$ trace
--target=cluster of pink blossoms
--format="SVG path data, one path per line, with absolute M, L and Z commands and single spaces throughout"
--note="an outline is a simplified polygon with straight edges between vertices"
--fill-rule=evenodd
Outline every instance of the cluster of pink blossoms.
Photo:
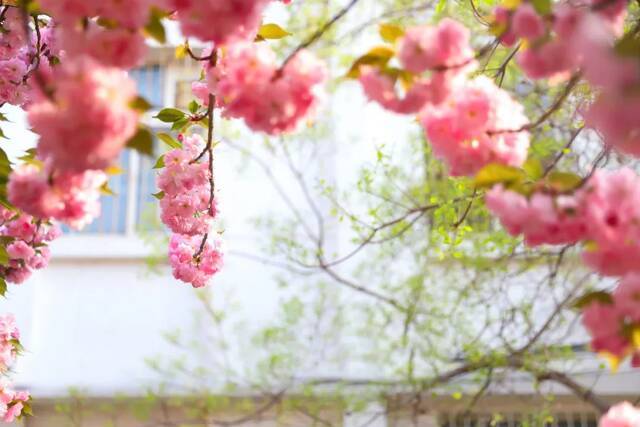
M 305 51 L 300 52 L 282 68 L 278 67 L 274 53 L 266 44 L 246 43 L 235 43 L 227 48 L 217 66 L 208 68 L 207 79 L 209 91 L 217 96 L 222 107 L 225 116 L 243 119 L 251 129 L 272 134 L 278 134 L 295 130 L 298 124 L 315 111 L 319 97 L 318 86 L 326 77 L 326 69 L 323 63 L 310 53 Z
M 580 70 L 587 81 L 598 90 L 597 100 L 584 111 L 586 124 L 601 133 L 605 144 L 626 153 L 640 155 L 640 125 L 637 118 L 640 113 L 640 65 L 633 55 L 626 57 L 615 50 L 616 38 L 622 33 L 627 4 L 624 0 L 602 0 L 589 2 L 581 6 L 557 3 L 549 15 L 540 15 L 531 3 L 523 2 L 514 11 L 499 7 L 494 11 L 494 25 L 504 44 L 512 45 L 519 39 L 527 40 L 527 46 L 518 53 L 517 59 L 524 72 L 532 79 L 549 78 L 561 80 Z
M 60 236 L 61 232 L 58 227 L 47 222 L 25 214 L 19 213 L 0 207 L 0 236 L 9 242 L 6 249 L 9 260 L 7 264 L 0 267 L 0 277 L 11 283 L 20 284 L 30 277 L 33 271 L 45 268 L 49 262 L 50 254 L 48 243 Z
M 166 0 L 167 9 L 177 11 L 177 20 L 179 21 L 182 33 L 186 36 L 192 36 L 204 41 L 211 41 L 217 45 L 226 44 L 230 42 L 252 40 L 256 36 L 265 7 L 269 4 L 271 0 Z
M 205 148 L 205 141 L 198 135 L 180 137 L 182 148 L 172 150 L 164 155 L 164 167 L 159 174 L 157 180 L 158 188 L 164 193 L 161 202 L 161 219 L 169 228 L 172 232 L 190 236 L 206 234 L 209 230 L 213 220 L 217 214 L 215 197 L 212 196 L 210 187 L 211 173 L 207 162 L 195 161 Z
M 196 288 L 204 287 L 208 284 L 213 276 L 221 269 L 223 262 L 223 253 L 220 241 L 209 238 L 205 240 L 198 236 L 190 236 L 175 234 L 171 238 L 169 246 L 169 261 L 172 267 L 174 277 L 179 280 L 190 283 Z
M 222 254 L 219 243 L 212 243 L 209 234 L 213 221 L 217 214 L 216 200 L 212 190 L 212 172 L 207 162 L 201 162 L 199 158 L 205 148 L 205 141 L 198 135 L 185 137 L 180 136 L 182 147 L 164 154 L 164 167 L 158 175 L 157 184 L 163 194 L 160 204 L 162 221 L 173 233 L 169 249 L 169 258 L 175 278 L 198 287 L 205 286 L 214 274 L 218 272 L 222 264 Z
M 5 374 L 14 361 L 21 348 L 20 339 L 20 333 L 16 325 L 14 316 L 10 314 L 0 315 L 0 373 Z M 13 390 L 6 377 L 0 380 L 0 420 L 7 423 L 12 422 L 21 415 L 25 405 L 30 399 L 29 393 L 24 391 L 17 391 Z
M 68 60 L 53 69 L 47 80 L 54 90 L 50 93 L 37 92 L 37 97 L 28 109 L 28 118 L 34 130 L 41 136 L 37 149 L 38 156 L 43 162 L 43 166 L 25 165 L 18 168 L 11 174 L 8 189 L 10 202 L 25 212 L 38 218 L 60 220 L 79 230 L 100 214 L 100 188 L 106 183 L 106 175 L 102 170 L 113 164 L 117 159 L 126 142 L 137 131 L 138 113 L 129 106 L 136 94 L 134 83 L 120 69 L 104 67 L 88 57 L 82 56 Z
M 464 26 L 450 19 L 444 19 L 435 27 L 427 26 L 410 28 L 398 42 L 398 60 L 406 72 L 415 74 L 413 83 L 402 98 L 397 94 L 394 77 L 373 66 L 363 66 L 360 70 L 360 81 L 367 96 L 389 110 L 400 113 L 417 113 L 436 156 L 448 163 L 450 174 L 455 176 L 476 174 L 486 164 L 499 163 L 514 166 L 521 166 L 526 159 L 529 146 L 529 135 L 525 128 L 528 121 L 521 105 L 486 77 L 477 77 L 470 80 L 468 75 L 475 67 L 474 55 L 469 43 L 469 32 Z M 428 77 L 422 74 L 430 71 Z
M 636 427 L 640 426 L 640 410 L 627 402 L 623 402 L 612 407 L 599 421 L 599 427 Z
M 591 303 L 583 312 L 583 323 L 592 337 L 591 346 L 594 351 L 611 356 L 615 360 L 622 360 L 631 355 L 631 364 L 635 367 L 640 367 L 640 350 L 633 336 L 635 330 L 636 335 L 640 329 L 640 275 L 631 274 L 624 277 L 615 290 L 610 303 L 600 302 Z
M 9 199 L 13 204 L 25 212 L 38 218 L 51 218 L 63 222 L 76 229 L 81 229 L 93 221 L 100 213 L 100 196 L 101 187 L 108 181 L 105 173 L 99 170 L 88 170 L 81 172 L 60 171 L 48 174 L 35 165 L 26 164 L 18 167 L 12 174 L 8 187 Z
M 537 192 L 528 197 L 511 190 L 506 190 L 501 186 L 494 187 L 486 195 L 487 206 L 500 220 L 511 235 L 524 235 L 526 243 L 531 246 L 543 244 L 572 244 L 580 242 L 586 243 L 583 255 L 585 263 L 603 275 L 618 276 L 640 271 L 637 261 L 640 256 L 640 179 L 632 169 L 624 168 L 612 172 L 598 171 L 579 189 L 572 194 L 557 195 Z
M 0 372 L 5 373 L 14 362 L 20 348 L 20 333 L 16 325 L 15 317 L 11 314 L 0 315 Z
M 2 379 L 0 382 L 0 416 L 3 422 L 7 423 L 11 423 L 21 416 L 26 405 L 31 399 L 30 394 L 26 391 L 17 391 L 13 389 L 6 379 Z
M 34 48 L 29 42 L 29 37 L 25 34 L 21 12 L 16 8 L 8 8 L 4 15 L 4 19 L 0 23 L 0 104 L 7 103 L 20 106 L 27 104 L 30 98 L 30 72 L 34 66 L 35 57 Z
M 614 172 L 598 171 L 574 193 L 561 195 L 539 192 L 527 197 L 514 191 L 506 190 L 500 185 L 490 190 L 486 196 L 487 208 L 497 216 L 511 235 L 524 235 L 526 243 L 530 246 L 545 244 L 567 244 L 584 243 L 583 259 L 586 264 L 603 275 L 623 277 L 613 294 L 611 303 L 599 302 L 593 303 L 584 310 L 583 322 L 592 337 L 591 345 L 594 351 L 612 356 L 614 360 L 621 360 L 632 355 L 632 365 L 640 367 L 640 354 L 636 334 L 640 333 L 640 266 L 637 261 L 640 257 L 640 177 L 631 169 L 623 168 Z

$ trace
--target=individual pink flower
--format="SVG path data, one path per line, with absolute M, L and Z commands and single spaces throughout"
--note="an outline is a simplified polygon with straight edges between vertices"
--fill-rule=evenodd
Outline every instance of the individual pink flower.
M 545 24 L 543 20 L 530 3 L 522 3 L 513 14 L 511 23 L 514 34 L 519 37 L 531 40 L 535 40 L 545 35 L 546 31 Z
M 17 241 L 12 243 L 7 246 L 7 252 L 10 258 L 12 259 L 25 261 L 31 258 L 35 255 L 35 250 L 24 241 Z
M 68 55 L 78 56 L 86 55 L 105 66 L 130 69 L 141 65 L 147 52 L 147 46 L 144 38 L 140 32 L 122 28 L 107 29 L 91 23 L 87 28 L 82 29 L 74 28 L 61 28 L 60 33 L 60 44 Z
M 205 244 L 202 243 L 203 238 L 196 236 L 186 236 L 175 234 L 171 237 L 169 248 L 169 260 L 172 267 L 174 277 L 179 280 L 191 284 L 196 288 L 204 287 L 209 283 L 211 279 L 222 267 L 223 257 L 219 242 L 208 238 Z
M 198 38 L 203 41 L 211 41 L 217 45 L 240 41 L 250 41 L 256 36 L 261 20 L 263 10 L 271 0 L 167 0 L 168 8 L 177 11 L 177 16 L 182 32 L 185 36 Z
M 640 251 L 640 179 L 631 169 L 623 168 L 617 171 L 609 172 L 600 170 L 595 172 L 580 192 L 581 202 L 585 215 L 589 238 L 593 243 L 586 248 L 583 254 L 586 263 L 601 273 L 607 275 L 622 275 L 640 269 L 637 262 Z
M 67 58 L 60 66 L 56 67 L 50 80 L 53 91 L 50 97 L 42 95 L 28 108 L 28 118 L 33 128 L 40 136 L 38 148 L 39 156 L 51 163 L 53 170 L 64 170 L 83 171 L 89 169 L 103 169 L 109 166 L 115 161 L 128 140 L 137 130 L 138 113 L 129 106 L 136 94 L 135 84 L 122 70 L 100 66 L 93 60 L 86 57 L 73 58 Z
M 537 246 L 543 244 L 574 244 L 585 238 L 587 229 L 578 201 L 572 196 L 553 196 L 542 193 L 535 193 L 528 199 L 515 191 L 505 190 L 500 184 L 491 189 L 485 197 L 487 208 L 498 217 L 503 225 L 511 235 L 516 236 L 523 235 L 527 246 Z
M 627 402 L 622 402 L 612 407 L 600 420 L 598 426 L 601 427 L 636 427 L 640 426 L 640 410 Z
M 213 76 L 208 76 L 209 90 L 217 95 L 223 108 L 223 113 L 228 117 L 242 118 L 251 129 L 268 133 L 273 135 L 294 131 L 303 120 L 311 116 L 317 107 L 319 96 L 319 85 L 326 79 L 326 69 L 323 63 L 308 51 L 301 51 L 287 63 L 283 69 L 278 68 L 273 51 L 266 44 L 238 43 L 229 46 L 218 66 L 208 71 Z
M 43 11 L 52 16 L 54 16 L 57 21 L 65 25 L 76 25 L 82 18 L 94 16 L 98 14 L 98 9 L 99 1 L 93 0 L 40 0 L 39 4 Z
M 461 24 L 446 17 L 436 27 L 426 26 L 409 28 L 399 42 L 398 57 L 403 67 L 410 72 L 419 73 L 429 70 L 435 70 L 449 68 L 461 68 L 473 62 L 474 55 L 469 42 L 469 30 Z
M 106 175 L 101 171 L 88 170 L 83 172 L 77 172 L 65 171 L 52 173 L 43 171 L 32 165 L 23 165 L 15 170 L 10 176 L 8 188 L 8 192 L 10 201 L 25 212 L 41 219 L 55 219 L 65 223 L 73 228 L 80 229 L 91 222 L 100 214 L 100 189 L 107 181 Z
M 625 317 L 631 322 L 640 325 L 640 275 L 636 274 L 631 274 L 624 276 L 613 294 L 614 304 L 619 314 Z
M 19 10 L 16 8 L 9 8 L 5 13 L 3 22 L 1 23 L 2 32 L 0 32 L 0 60 L 5 60 L 15 58 L 21 50 L 25 47 L 27 40 L 24 29 L 22 17 Z
M 522 106 L 510 97 L 507 92 L 497 87 L 490 79 L 480 76 L 457 89 L 442 105 L 428 106 L 420 113 L 420 121 L 436 156 L 444 160 L 449 166 L 449 171 L 452 176 L 473 175 L 486 165 L 492 163 L 500 163 L 513 166 L 520 166 L 525 161 L 529 145 L 529 134 L 522 128 L 528 123 Z

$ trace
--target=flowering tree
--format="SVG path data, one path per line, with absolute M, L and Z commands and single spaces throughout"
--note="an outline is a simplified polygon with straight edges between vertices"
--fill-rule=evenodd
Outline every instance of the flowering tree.
M 287 246 L 286 261 L 299 268 L 324 272 L 335 282 L 376 301 L 400 317 L 405 337 L 432 327 L 429 308 L 421 297 L 425 270 L 390 288 L 366 286 L 344 276 L 338 267 L 374 246 L 415 249 L 422 220 L 442 258 L 461 259 L 461 272 L 472 268 L 478 279 L 500 276 L 479 263 L 482 255 L 495 253 L 494 266 L 500 265 L 503 281 L 511 275 L 507 264 L 514 259 L 549 256 L 548 285 L 556 283 L 568 254 L 579 250 L 586 268 L 620 282 L 612 290 L 603 279 L 590 289 L 582 278 L 566 276 L 550 315 L 538 326 L 523 309 L 518 317 L 483 315 L 492 326 L 501 325 L 493 337 L 504 338 L 506 329 L 527 325 L 520 339 L 492 349 L 489 338 L 479 354 L 471 354 L 468 346 L 462 346 L 462 364 L 427 379 L 408 378 L 420 392 L 464 374 L 480 372 L 490 381 L 496 368 L 528 371 L 537 381 L 558 381 L 605 413 L 609 406 L 561 372 L 528 358 L 533 353 L 548 357 L 559 347 L 542 341 L 570 305 L 582 311 L 592 350 L 606 356 L 615 366 L 626 359 L 640 366 L 640 178 L 629 165 L 640 150 L 640 95 L 640 28 L 636 7 L 624 0 L 565 1 L 531 0 L 477 5 L 472 1 L 459 16 L 443 17 L 441 4 L 435 7 L 437 19 L 416 23 L 408 19 L 376 19 L 382 41 L 351 62 L 345 76 L 359 82 L 366 97 L 392 114 L 415 116 L 427 143 L 410 147 L 424 159 L 426 178 L 396 201 L 382 185 L 378 189 L 387 203 L 373 210 L 373 224 L 365 224 L 338 201 L 330 187 L 324 190 L 340 215 L 351 223 L 359 236 L 353 251 L 333 257 L 326 252 L 324 219 L 299 169 L 291 168 L 318 222 L 314 232 L 298 214 L 299 223 L 307 232 L 306 242 Z M 197 288 L 206 286 L 222 267 L 221 238 L 213 229 L 218 210 L 214 164 L 217 120 L 241 120 L 250 130 L 272 136 L 295 133 L 317 111 L 323 87 L 334 70 L 311 51 L 364 0 L 347 1 L 281 58 L 270 41 L 296 35 L 261 19 L 271 0 L 133 0 L 123 6 L 120 0 L 4 0 L 0 14 L 0 102 L 23 107 L 39 142 L 15 165 L 0 151 L 2 240 L 0 248 L 2 287 L 25 282 L 33 270 L 46 267 L 50 254 L 46 244 L 59 236 L 58 222 L 80 230 L 100 214 L 99 197 L 121 151 L 129 148 L 151 155 L 154 135 L 140 123 L 150 104 L 138 95 L 126 71 L 143 63 L 149 38 L 165 43 L 164 21 L 175 20 L 186 40 L 175 53 L 202 64 L 202 80 L 193 83 L 194 100 L 187 111 L 165 107 L 154 118 L 170 124 L 175 135 L 158 135 L 171 149 L 156 160 L 161 220 L 172 231 L 168 257 L 175 277 Z M 14 391 L 3 385 L 0 411 L 6 421 L 28 411 L 28 394 Z M 12 317 L 3 317 L 2 348 L 4 373 L 21 347 Z M 638 409 L 622 404 L 602 419 L 602 425 L 638 425 Z M 373 193 L 379 185 L 371 171 L 363 175 L 362 187 Z M 207 44 L 205 49 L 192 50 L 189 38 Z M 370 269 L 384 277 L 388 262 Z M 496 233 L 493 219 L 500 223 L 508 235 Z M 414 347 L 409 349 L 412 373 L 416 365 Z M 480 292 L 467 302 L 482 304 Z M 541 291 L 531 284 L 524 291 Z

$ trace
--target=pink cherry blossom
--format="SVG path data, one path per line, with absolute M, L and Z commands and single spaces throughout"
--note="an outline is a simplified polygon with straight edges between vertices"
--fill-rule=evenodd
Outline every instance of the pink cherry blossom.
M 488 209 L 497 216 L 509 233 L 514 236 L 524 235 L 525 243 L 529 246 L 537 246 L 543 244 L 571 244 L 576 243 L 585 238 L 587 227 L 583 216 L 577 201 L 573 196 L 560 196 L 554 197 L 548 194 L 540 193 L 533 194 L 530 199 L 514 191 L 506 190 L 500 185 L 490 189 L 485 198 Z
M 596 171 L 586 184 L 580 195 L 588 230 L 588 237 L 594 244 L 588 247 L 583 254 L 586 263 L 601 273 L 607 275 L 622 275 L 639 269 L 637 258 L 640 254 L 640 179 L 631 169 L 623 168 L 614 172 Z
M 218 66 L 209 70 L 214 76 L 208 76 L 209 90 L 217 95 L 223 107 L 224 116 L 242 118 L 251 129 L 272 134 L 281 134 L 295 130 L 303 120 L 311 116 L 317 107 L 319 96 L 318 85 L 326 79 L 326 69 L 323 63 L 309 52 L 301 51 L 282 69 L 278 68 L 273 51 L 265 44 L 240 43 L 229 46 Z
M 437 157 L 443 159 L 449 166 L 449 171 L 452 176 L 473 175 L 488 163 L 500 163 L 513 166 L 520 166 L 525 161 L 529 145 L 529 133 L 521 129 L 528 121 L 523 112 L 523 107 L 509 96 L 507 92 L 497 87 L 490 79 L 480 76 L 457 89 L 448 100 L 440 105 L 426 107 L 420 114 L 420 121 Z
M 0 60 L 5 60 L 15 58 L 18 54 L 25 46 L 27 39 L 24 30 L 22 18 L 18 9 L 16 8 L 10 8 L 6 12 L 1 27 L 3 31 L 0 34 Z
M 67 171 L 50 173 L 46 171 L 42 171 L 33 165 L 24 165 L 19 167 L 11 174 L 8 189 L 9 198 L 12 203 L 27 213 L 42 219 L 48 219 L 52 218 L 66 223 L 73 228 L 80 229 L 94 220 L 100 213 L 100 189 L 106 182 L 106 175 L 101 171 L 88 170 L 83 172 L 71 172 Z
M 28 109 L 28 118 L 34 130 L 41 136 L 38 151 L 42 158 L 52 163 L 53 169 L 81 171 L 88 169 L 104 169 L 114 162 L 130 137 L 135 133 L 139 114 L 131 108 L 130 104 L 135 95 L 135 83 L 120 69 L 103 67 L 88 57 L 73 58 L 67 58 L 60 67 L 56 67 L 50 80 L 53 91 L 50 98 L 41 93 L 38 98 Z
M 630 274 L 625 276 L 624 276 L 613 294 L 614 302 L 616 309 L 620 315 L 628 318 L 630 322 L 640 325 L 640 275 L 636 274 Z
M 533 40 L 540 38 L 545 34 L 546 30 L 544 21 L 538 14 L 531 3 L 522 3 L 517 9 L 513 15 L 511 24 L 515 35 L 522 38 Z
M 173 274 L 175 278 L 184 282 L 192 284 L 196 288 L 204 287 L 209 283 L 211 279 L 222 267 L 223 257 L 219 241 L 213 241 L 209 237 L 204 245 L 201 244 L 203 237 L 174 234 L 171 238 L 169 248 L 169 260 L 173 270 Z
M 416 74 L 429 70 L 457 67 L 462 67 L 473 61 L 474 55 L 469 43 L 470 35 L 468 29 L 461 24 L 445 17 L 436 27 L 426 26 L 409 28 L 399 42 L 398 58 L 405 69 Z
M 6 423 L 12 423 L 16 418 L 20 416 L 24 408 L 25 403 L 29 401 L 31 398 L 28 392 L 24 391 L 15 391 L 8 382 L 6 378 L 3 378 L 0 383 L 0 419 Z
M 185 36 L 196 37 L 203 41 L 211 41 L 217 45 L 240 41 L 250 41 L 256 36 L 262 16 L 262 12 L 270 0 L 167 0 L 168 6 L 171 10 L 176 10 L 182 32 Z
M 91 23 L 86 29 L 70 28 L 63 28 L 59 31 L 60 45 L 68 54 L 73 56 L 86 55 L 105 66 L 129 69 L 141 65 L 147 52 L 147 46 L 144 38 L 141 33 L 124 28 L 107 29 Z
M 612 407 L 600 420 L 598 426 L 601 427 L 636 427 L 640 426 L 640 410 L 627 402 L 623 402 Z

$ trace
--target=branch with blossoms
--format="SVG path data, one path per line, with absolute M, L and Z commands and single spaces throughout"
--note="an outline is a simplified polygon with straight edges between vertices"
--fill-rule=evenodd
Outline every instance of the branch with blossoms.
M 625 32 L 624 22 L 629 5 L 625 0 L 593 0 L 582 3 L 523 0 L 498 6 L 483 20 L 495 41 L 475 50 L 469 29 L 449 17 L 436 24 L 411 27 L 385 23 L 379 30 L 384 43 L 358 58 L 346 75 L 360 83 L 367 98 L 395 114 L 416 116 L 434 155 L 446 165 L 448 176 L 471 179 L 475 186 L 471 195 L 446 201 L 447 205 L 465 201 L 451 228 L 458 234 L 482 195 L 488 209 L 510 235 L 523 237 L 526 248 L 581 246 L 584 264 L 603 276 L 621 278 L 616 290 L 585 293 L 574 304 L 584 312 L 583 323 L 592 335 L 592 350 L 607 355 L 614 366 L 629 357 L 633 366 L 640 366 L 640 209 L 640 178 L 629 167 L 605 172 L 599 164 L 612 150 L 631 156 L 640 156 L 640 130 L 637 119 L 640 108 L 640 43 L 637 25 Z M 161 220 L 172 232 L 168 255 L 174 277 L 195 287 L 205 287 L 222 267 L 223 254 L 220 233 L 214 230 L 218 212 L 214 164 L 215 120 L 240 120 L 251 130 L 273 136 L 295 132 L 318 108 L 320 91 L 329 74 L 326 65 L 309 50 L 360 3 L 351 0 L 281 60 L 267 41 L 288 36 L 286 29 L 261 21 L 272 0 L 242 0 L 224 1 L 132 0 L 124 8 L 120 0 L 23 0 L 0 3 L 0 103 L 25 108 L 31 129 L 40 137 L 37 145 L 13 165 L 4 151 L 0 151 L 0 218 L 2 294 L 7 283 L 22 284 L 34 270 L 45 268 L 50 255 L 47 244 L 59 235 L 58 222 L 80 230 L 100 215 L 100 194 L 108 192 L 107 179 L 124 148 L 153 155 L 153 135 L 141 122 L 151 105 L 139 96 L 127 71 L 144 63 L 148 38 L 165 43 L 164 19 L 176 20 L 184 37 L 197 39 L 208 46 L 197 56 L 187 42 L 178 51 L 203 65 L 203 79 L 192 86 L 195 97 L 187 112 L 164 107 L 155 118 L 171 125 L 171 131 L 157 136 L 172 148 L 157 160 Z M 564 152 L 556 153 L 546 166 L 531 153 L 532 137 L 566 106 L 578 88 L 591 91 L 592 102 L 580 111 L 585 127 L 600 134 L 605 147 L 589 173 L 581 175 L 559 169 Z M 396 298 L 357 283 L 335 268 L 369 246 L 403 236 L 413 225 L 444 204 L 415 205 L 393 219 L 373 226 L 348 254 L 331 259 L 325 254 L 323 225 L 316 205 L 298 172 L 296 176 L 318 222 L 313 264 L 298 262 L 299 268 L 319 268 L 336 282 L 407 314 L 405 332 L 415 319 L 413 309 Z M 563 82 L 562 88 L 538 118 L 531 121 L 516 93 L 502 88 L 508 67 L 518 65 L 530 81 Z M 494 55 L 500 45 L 511 48 L 492 78 L 479 73 L 479 60 Z M 4 412 L 18 415 L 27 397 L 13 395 Z M 571 148 L 580 131 L 574 130 L 564 149 Z M 375 237 L 388 229 L 396 232 L 376 241 Z M 555 374 L 539 378 L 567 381 Z M 483 16 L 472 1 L 475 17 Z M 206 129 L 206 140 L 196 129 Z

